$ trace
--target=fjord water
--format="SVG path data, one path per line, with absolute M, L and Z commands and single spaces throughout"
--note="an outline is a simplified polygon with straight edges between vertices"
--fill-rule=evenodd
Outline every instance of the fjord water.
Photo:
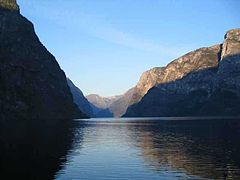
M 8 177 L 15 176 L 19 178 L 30 179 L 122 179 L 159 179 L 165 180 L 192 179 L 196 180 L 201 179 L 240 179 L 240 123 L 239 119 L 225 119 L 219 118 L 215 119 L 195 118 L 168 118 L 154 119 L 146 118 L 144 119 L 137 118 L 133 119 L 102 119 L 76 120 L 72 122 L 61 123 L 56 125 L 44 125 L 40 123 L 24 124 L 20 122 L 16 125 L 1 125 L 0 148 L 0 174 Z
M 240 124 L 237 120 L 207 119 L 183 119 L 174 120 L 170 118 L 163 120 L 155 119 L 95 119 L 83 121 L 77 121 L 78 127 L 75 132 L 74 147 L 67 156 L 67 162 L 61 166 L 64 166 L 55 176 L 56 179 L 167 179 L 171 180 L 178 179 L 240 179 Z

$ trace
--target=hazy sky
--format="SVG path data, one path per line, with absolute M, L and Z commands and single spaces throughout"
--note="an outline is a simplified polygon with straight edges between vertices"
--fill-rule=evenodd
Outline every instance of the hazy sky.
M 209 46 L 217 43 L 221 43 L 224 35 L 227 30 L 240 27 L 240 14 L 239 10 L 240 4 L 240 0 L 148 0 L 39 0 L 18 0 L 22 14 L 34 23 L 35 29 L 41 41 L 55 57 L 66 74 L 85 94 L 96 93 L 105 96 L 109 96 L 123 93 L 135 85 L 144 71 L 157 66 L 163 66 L 178 57 L 189 51 L 205 46 Z

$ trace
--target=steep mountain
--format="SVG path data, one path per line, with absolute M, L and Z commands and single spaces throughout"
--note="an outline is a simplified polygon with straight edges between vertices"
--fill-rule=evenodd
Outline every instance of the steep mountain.
M 68 78 L 67 77 L 67 82 L 73 96 L 74 103 L 77 105 L 80 110 L 88 116 L 90 117 L 94 117 L 93 111 L 91 105 L 85 97 L 80 89 L 74 85 L 74 83 Z
M 149 70 L 143 73 L 141 77 L 140 78 L 139 82 L 137 84 L 134 88 L 132 93 L 132 97 L 129 104 L 130 105 L 134 104 L 140 101 L 141 99 L 148 91 L 150 89 L 156 85 L 160 83 L 160 79 L 161 75 L 163 72 L 164 68 L 162 67 L 156 67 L 154 68 Z
M 240 29 L 235 29 L 227 32 L 225 39 L 223 44 L 217 45 L 211 47 L 198 49 L 183 56 L 173 61 L 164 68 L 161 69 L 160 75 L 155 79 L 156 85 L 151 88 L 144 97 L 140 95 L 138 99 L 143 98 L 139 101 L 131 100 L 136 103 L 129 107 L 126 114 L 123 116 L 188 116 L 227 115 L 240 115 L 239 109 L 240 107 L 240 61 Z M 143 84 L 148 84 L 146 80 L 140 83 Z M 144 92 L 144 90 L 139 92 Z
M 15 0 L 1 0 L 0 3 L 0 119 L 67 119 L 84 117 L 83 113 L 78 110 L 77 106 L 73 103 L 73 99 L 69 88 L 67 84 L 66 77 L 64 73 L 61 69 L 53 55 L 45 48 L 39 40 L 34 30 L 33 24 L 20 14 L 19 8 Z
M 219 55 L 218 54 L 220 50 L 220 45 L 216 45 L 211 47 L 205 48 L 201 48 L 192 52 L 189 53 L 177 59 L 170 63 L 165 67 L 157 67 L 143 73 L 137 85 L 134 90 L 133 96 L 131 100 L 131 104 L 134 104 L 140 101 L 143 96 L 148 92 L 148 90 L 157 85 L 174 81 L 180 79 L 189 73 L 192 72 L 208 68 L 217 66 L 218 62 Z

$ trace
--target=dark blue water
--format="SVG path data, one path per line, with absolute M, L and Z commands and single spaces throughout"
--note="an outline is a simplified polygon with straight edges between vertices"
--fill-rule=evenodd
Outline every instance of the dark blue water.
M 197 180 L 204 179 L 214 179 L 218 180 L 225 179 L 231 179 L 236 180 L 240 179 L 240 120 L 236 119 L 225 119 L 219 118 L 215 119 L 183 118 L 137 119 L 101 119 L 77 120 L 72 123 L 68 123 L 57 125 L 52 125 L 45 127 L 42 125 L 16 125 L 2 126 L 1 133 L 1 141 L 0 173 L 6 175 L 18 175 L 18 177 L 26 179 L 99 179 L 149 179 L 176 180 L 193 179 Z
M 230 122 L 219 119 L 217 120 L 199 120 L 198 118 L 194 120 L 184 118 L 174 121 L 173 117 L 166 120 L 150 119 L 99 119 L 87 121 L 78 121 L 79 127 L 76 131 L 76 137 L 79 136 L 83 137 L 81 142 L 77 143 L 72 152 L 68 155 L 67 162 L 62 169 L 55 175 L 56 179 L 167 179 L 171 180 L 178 179 L 240 179 L 240 138 L 239 140 L 240 126 L 234 121 Z

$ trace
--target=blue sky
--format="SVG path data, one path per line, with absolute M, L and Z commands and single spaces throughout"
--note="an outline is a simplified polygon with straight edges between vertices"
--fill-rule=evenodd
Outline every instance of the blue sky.
M 171 61 L 180 56 L 190 51 L 201 47 L 210 46 L 222 42 L 225 32 L 230 29 L 240 27 L 240 15 L 239 10 L 240 4 L 240 0 L 163 0 L 72 0 L 18 0 L 22 14 L 33 22 L 36 31 L 41 41 L 55 57 L 66 74 L 85 94 L 96 93 L 105 96 L 117 95 L 123 93 L 135 85 L 144 71 L 157 66 L 164 66 Z

